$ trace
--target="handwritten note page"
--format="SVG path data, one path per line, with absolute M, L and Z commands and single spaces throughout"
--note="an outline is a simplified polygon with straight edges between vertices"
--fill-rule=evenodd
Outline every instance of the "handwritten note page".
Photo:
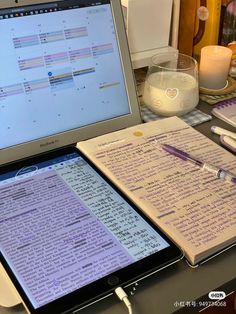
M 56 164 L 54 159 L 45 167 L 30 173 L 28 177 L 21 176 L 11 177 L 8 183 L 0 181 L 0 235 L 1 251 L 12 268 L 36 308 L 80 288 L 169 246 L 167 242 L 157 233 L 148 224 L 122 197 L 80 157 L 68 159 L 64 164 L 62 157 Z
M 20 278 L 33 301 L 33 304 L 37 307 L 75 290 L 108 273 L 111 266 L 119 268 L 120 264 L 127 265 L 132 261 L 131 256 L 122 248 L 120 244 L 100 222 L 84 203 L 65 183 L 63 179 L 56 172 L 52 170 L 35 176 L 30 179 L 23 179 L 14 184 L 8 184 L 1 189 L 1 203 L 2 207 L 0 223 L 0 237 L 2 246 L 16 270 L 21 274 Z M 80 171 L 80 180 L 85 180 L 86 175 Z M 69 172 L 69 166 L 63 172 Z M 94 191 L 94 198 L 96 198 L 96 191 Z
M 187 257 L 194 264 L 224 247 L 236 241 L 236 189 L 235 185 L 219 180 L 209 173 L 162 150 L 160 143 L 169 144 L 186 151 L 198 158 L 215 165 L 236 172 L 236 160 L 234 156 L 186 124 L 178 118 L 174 117 L 163 120 L 144 124 L 79 143 L 78 147 L 101 168 L 104 173 L 115 183 L 165 232 L 184 250 Z

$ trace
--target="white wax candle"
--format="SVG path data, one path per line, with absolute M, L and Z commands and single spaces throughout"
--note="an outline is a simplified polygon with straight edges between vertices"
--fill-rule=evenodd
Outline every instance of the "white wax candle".
M 143 97 L 144 103 L 153 111 L 164 116 L 182 115 L 190 111 L 197 106 L 199 100 L 199 96 L 198 83 L 194 76 L 185 73 L 179 72 L 168 71 L 166 72 L 156 72 L 151 74 L 145 82 Z
M 211 89 L 221 89 L 226 86 L 229 69 L 231 60 L 232 52 L 229 48 L 221 46 L 214 45 L 212 46 L 207 46 L 201 49 L 201 53 L 199 73 L 199 79 L 200 87 Z

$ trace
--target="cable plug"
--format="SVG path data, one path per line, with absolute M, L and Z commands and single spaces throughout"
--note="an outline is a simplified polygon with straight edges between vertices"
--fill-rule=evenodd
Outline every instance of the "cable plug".
M 115 289 L 115 293 L 121 301 L 123 301 L 127 308 L 128 308 L 129 314 L 132 314 L 132 306 L 128 298 L 128 296 L 125 291 L 124 291 L 122 287 L 119 287 Z

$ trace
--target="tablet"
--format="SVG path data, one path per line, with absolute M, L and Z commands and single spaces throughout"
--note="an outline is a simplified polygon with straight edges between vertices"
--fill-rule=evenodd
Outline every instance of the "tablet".
M 0 168 L 0 261 L 17 289 L 27 310 L 32 314 L 55 313 L 64 313 L 73 311 L 112 293 L 116 287 L 120 286 L 124 287 L 141 279 L 180 259 L 182 255 L 181 251 L 119 191 L 115 187 L 93 164 L 74 147 L 68 147 L 6 166 Z

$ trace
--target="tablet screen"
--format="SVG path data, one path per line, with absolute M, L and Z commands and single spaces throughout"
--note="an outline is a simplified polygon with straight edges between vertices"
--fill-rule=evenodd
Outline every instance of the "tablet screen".
M 141 276 L 145 273 L 161 266 L 180 255 L 177 250 L 172 254 L 164 256 L 173 246 L 165 237 L 140 214 L 137 208 L 131 204 L 75 149 L 60 153 L 55 153 L 29 163 L 20 165 L 12 171 L 7 171 L 0 175 L 0 248 L 5 267 L 9 268 L 24 294 L 31 312 L 43 308 L 57 300 L 90 287 L 93 295 L 87 295 L 87 300 L 109 291 L 108 287 L 103 286 L 104 291 L 93 290 L 93 285 L 114 273 L 119 280 L 119 272 L 123 269 L 130 269 L 126 280 L 130 281 L 133 277 Z M 159 261 L 139 269 L 137 273 L 132 273 L 132 266 L 141 262 L 145 264 L 145 260 L 159 254 Z M 163 250 L 164 259 L 160 257 Z

